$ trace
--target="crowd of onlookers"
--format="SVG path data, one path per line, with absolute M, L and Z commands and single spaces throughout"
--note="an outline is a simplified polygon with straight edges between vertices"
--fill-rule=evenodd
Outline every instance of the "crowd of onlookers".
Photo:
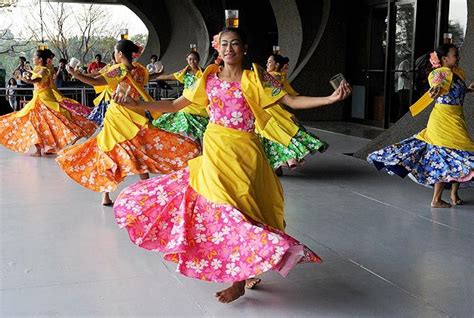
M 32 85 L 26 83 L 20 80 L 24 72 L 31 72 L 33 68 L 26 58 L 21 56 L 17 67 L 12 72 L 7 84 L 5 97 L 13 111 L 19 111 L 23 105 L 19 102 L 26 99 L 24 98 L 32 95 Z M 65 66 L 69 63 L 66 59 L 60 58 L 57 67 L 54 67 L 54 76 L 53 76 L 56 87 L 60 88 L 69 87 L 73 87 L 78 85 L 83 86 L 79 82 L 75 81 L 67 71 Z M 103 62 L 101 54 L 96 54 L 94 60 L 85 66 L 77 66 L 82 73 L 91 74 L 96 74 L 107 65 Z M 164 66 L 158 59 L 157 55 L 153 54 L 150 58 L 150 62 L 146 67 L 150 74 L 156 74 L 164 71 Z M 170 89 L 169 85 L 162 81 L 150 82 L 152 88 L 154 86 L 158 88 L 167 90 Z

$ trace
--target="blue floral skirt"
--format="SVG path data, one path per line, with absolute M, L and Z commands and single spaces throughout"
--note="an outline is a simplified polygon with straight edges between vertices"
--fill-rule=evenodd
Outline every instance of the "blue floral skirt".
M 110 103 L 109 101 L 102 100 L 99 105 L 96 106 L 91 112 L 87 118 L 95 123 L 96 123 L 100 130 L 103 126 L 103 122 L 105 115 L 107 109 Z
M 471 186 L 474 175 L 474 152 L 458 150 L 429 144 L 419 139 L 414 136 L 395 144 L 369 154 L 367 161 L 371 163 L 379 170 L 383 169 L 392 175 L 396 174 L 402 178 L 408 176 L 418 183 L 424 185 L 433 185 L 439 182 L 447 183 L 452 182 L 457 182 L 466 183 L 462 186 Z

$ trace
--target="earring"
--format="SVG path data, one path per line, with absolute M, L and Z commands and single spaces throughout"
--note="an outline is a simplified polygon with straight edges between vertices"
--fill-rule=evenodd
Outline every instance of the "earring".
M 244 52 L 244 55 L 247 55 L 247 52 Z

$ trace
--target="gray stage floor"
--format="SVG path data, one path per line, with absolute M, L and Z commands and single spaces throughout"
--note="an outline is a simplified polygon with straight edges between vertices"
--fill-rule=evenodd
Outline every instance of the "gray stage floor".
M 229 305 L 223 305 L 214 300 L 213 293 L 225 286 L 186 278 L 175 273 L 173 264 L 164 262 L 159 255 L 140 249 L 131 243 L 126 232 L 115 226 L 112 209 L 99 206 L 99 195 L 82 188 L 71 181 L 58 169 L 53 158 L 34 158 L 0 149 L 0 222 L 1 249 L 0 268 L 0 317 L 36 316 L 61 317 L 342 317 L 474 317 L 474 190 L 465 190 L 460 194 L 470 205 L 448 209 L 430 209 L 431 189 L 379 172 L 364 162 L 342 154 L 356 151 L 367 140 L 317 130 L 318 135 L 332 144 L 329 152 L 311 157 L 303 168 L 282 178 L 286 197 L 288 232 L 317 252 L 325 261 L 322 265 L 305 264 L 297 267 L 285 280 L 274 273 L 267 274 L 257 290 L 248 291 L 245 297 Z M 137 177 L 130 177 L 125 184 L 135 182 Z

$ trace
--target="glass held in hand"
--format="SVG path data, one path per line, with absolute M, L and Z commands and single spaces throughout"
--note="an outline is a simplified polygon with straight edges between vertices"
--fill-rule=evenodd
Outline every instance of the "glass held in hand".
M 68 64 L 71 68 L 75 70 L 81 63 L 81 61 L 79 59 L 72 57 L 69 62 Z
M 334 75 L 330 80 L 329 82 L 335 91 L 336 90 L 337 90 L 343 81 L 346 82 L 347 82 L 343 74 L 339 73 L 339 74 Z

